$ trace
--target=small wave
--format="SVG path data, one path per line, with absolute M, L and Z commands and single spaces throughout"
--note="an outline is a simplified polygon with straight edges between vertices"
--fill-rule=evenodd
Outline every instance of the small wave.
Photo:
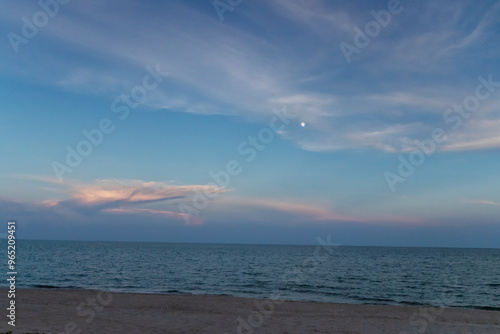
M 51 289 L 59 289 L 61 288 L 56 286 L 50 285 L 37 284 L 35 285 L 29 286 L 34 288 Z
M 329 296 L 344 296 L 342 295 L 344 294 L 335 292 L 327 291 L 326 292 L 322 292 L 322 295 Z
M 41 289 L 81 289 L 75 286 L 63 286 L 65 287 L 51 285 L 41 284 L 33 284 L 35 285 L 31 285 L 27 286 L 30 288 Z
M 392 300 L 393 299 L 378 298 L 367 298 L 356 296 L 350 296 L 350 298 L 361 301 L 369 303 L 396 303 L 396 301 Z
M 166 291 L 163 293 L 172 294 L 186 294 L 186 292 L 183 292 L 179 290 L 174 289 L 170 289 Z
M 122 289 L 135 289 L 140 288 L 140 287 L 133 285 L 126 285 L 124 286 L 119 287 Z
M 428 307 L 432 305 L 428 304 L 418 302 L 408 301 L 407 301 L 402 301 L 398 303 L 402 305 L 417 306 L 428 306 Z M 438 307 L 437 305 L 436 307 Z
M 472 308 L 483 310 L 492 311 L 500 311 L 500 307 L 493 307 L 489 306 L 477 307 L 472 306 Z
M 252 276 L 259 276 L 263 274 L 259 272 L 255 272 L 246 271 L 242 272 L 243 275 Z
M 266 284 L 262 282 L 252 282 L 247 284 L 239 285 L 243 288 L 261 288 L 265 287 Z

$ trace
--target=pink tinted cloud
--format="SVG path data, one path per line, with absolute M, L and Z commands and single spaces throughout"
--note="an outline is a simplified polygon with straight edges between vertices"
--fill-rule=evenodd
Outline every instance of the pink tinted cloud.
M 176 219 L 184 221 L 185 214 L 173 211 L 171 200 L 182 201 L 192 197 L 196 192 L 211 193 L 219 193 L 228 191 L 227 189 L 208 185 L 176 185 L 159 182 L 146 182 L 139 180 L 97 180 L 89 184 L 73 181 L 68 185 L 64 192 L 69 199 L 45 200 L 36 205 L 57 213 L 69 213 L 76 215 L 100 213 L 122 215 L 134 215 L 157 216 Z M 23 178 L 45 182 L 51 182 L 51 180 L 40 177 L 26 176 Z M 201 225 L 204 221 L 199 217 L 190 220 L 192 225 Z
M 272 199 L 254 198 L 229 198 L 221 202 L 220 204 L 243 208 L 242 212 L 249 208 L 254 212 L 258 212 L 258 210 L 266 209 L 287 215 L 291 215 L 295 218 L 304 219 L 317 222 L 342 222 L 365 223 L 382 223 L 411 225 L 422 224 L 426 224 L 427 222 L 418 218 L 389 215 L 375 215 L 351 214 L 344 214 L 336 212 L 327 207 L 316 204 Z
M 119 201 L 129 203 L 156 201 L 178 198 L 188 197 L 197 191 L 209 193 L 223 192 L 225 189 L 213 186 L 205 185 L 173 185 L 160 182 L 145 182 L 138 180 L 96 180 L 95 184 L 86 184 L 73 186 L 70 190 L 72 198 L 82 204 L 94 204 L 115 202 Z

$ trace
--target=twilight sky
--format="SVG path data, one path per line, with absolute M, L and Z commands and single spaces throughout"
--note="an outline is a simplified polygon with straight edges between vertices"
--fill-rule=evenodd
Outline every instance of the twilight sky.
M 439 1 L 216 0 L 183 1 L 75 0 L 7 1 L 0 2 L 0 162 L 0 220 L 17 219 L 19 238 L 40 239 L 312 244 L 330 234 L 332 242 L 349 245 L 500 247 L 500 1 L 447 0 Z

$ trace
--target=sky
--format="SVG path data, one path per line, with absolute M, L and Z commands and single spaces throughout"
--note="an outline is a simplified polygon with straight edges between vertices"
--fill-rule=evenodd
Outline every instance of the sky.
M 375 246 L 500 247 L 500 21 L 500 1 L 425 1 L 217 0 L 190 1 L 68 0 L 15 1 L 3 0 L 0 7 L 0 221 L 17 220 L 17 237 L 21 239 L 297 244 L 316 244 L 319 237 L 337 244 Z

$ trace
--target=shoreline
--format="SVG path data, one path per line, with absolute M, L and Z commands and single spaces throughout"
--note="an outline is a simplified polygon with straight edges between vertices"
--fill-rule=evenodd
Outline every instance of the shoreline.
M 125 291 L 122 290 L 114 291 L 107 289 L 84 288 L 70 287 L 60 287 L 48 285 L 41 285 L 39 286 L 18 288 L 18 290 L 30 290 L 37 291 L 41 290 L 52 291 L 84 291 L 107 292 L 121 294 L 133 294 L 179 296 L 186 296 L 229 297 L 249 299 L 268 300 L 273 300 L 272 298 L 264 297 L 241 296 L 224 293 L 201 293 L 199 294 L 195 293 L 181 292 L 176 290 L 174 291 L 161 292 L 155 291 L 139 291 L 141 290 Z M 327 303 L 332 304 L 361 305 L 388 306 L 407 306 L 411 307 L 430 308 L 461 309 L 462 310 L 475 310 L 500 312 L 500 307 L 490 306 L 445 306 L 425 304 L 417 302 L 405 302 L 401 303 L 395 302 L 353 302 L 309 300 L 289 299 L 278 299 L 285 302 Z M 5 286 L 0 286 L 0 291 L 8 288 Z
M 500 311 L 457 308 L 442 308 L 399 305 L 338 304 L 334 303 L 298 301 L 281 301 L 217 295 L 199 295 L 113 292 L 81 289 L 36 289 L 21 288 L 16 290 L 16 327 L 7 325 L 6 297 L 1 299 L 1 307 L 4 311 L 0 325 L 0 332 L 12 330 L 16 333 L 32 332 L 61 334 L 96 333 L 103 331 L 110 333 L 303 333 L 396 333 L 401 334 L 418 333 L 500 333 Z M 0 295 L 6 295 L 8 290 L 0 287 Z

